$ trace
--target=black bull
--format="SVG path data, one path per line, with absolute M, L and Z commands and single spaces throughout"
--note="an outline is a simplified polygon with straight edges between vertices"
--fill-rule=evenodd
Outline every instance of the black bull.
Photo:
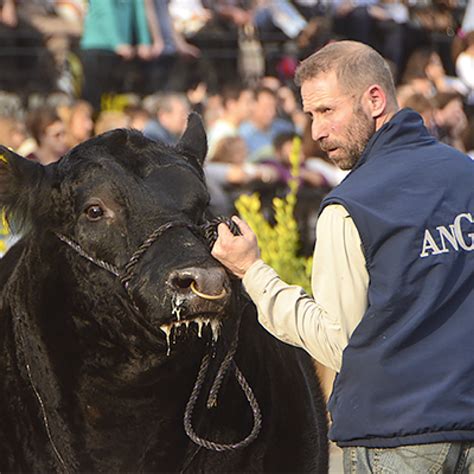
M 0 472 L 327 472 L 326 414 L 310 358 L 302 351 L 277 341 L 258 325 L 254 306 L 247 302 L 239 286 L 210 255 L 209 247 L 198 231 L 207 218 L 208 197 L 201 168 L 206 151 L 206 139 L 200 118 L 192 113 L 186 131 L 175 149 L 147 140 L 137 131 L 116 130 L 92 139 L 71 150 L 60 162 L 43 167 L 0 147 L 0 204 L 14 227 L 21 230 L 23 237 L 0 262 L 0 341 Z M 207 403 L 210 387 L 217 382 L 217 399 Z M 198 377 L 203 387 L 194 387 Z

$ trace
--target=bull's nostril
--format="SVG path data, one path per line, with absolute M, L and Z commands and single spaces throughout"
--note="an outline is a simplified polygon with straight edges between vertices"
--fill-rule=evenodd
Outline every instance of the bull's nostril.
M 175 277 L 172 281 L 173 286 L 180 289 L 188 289 L 194 281 L 192 278 Z
M 224 300 L 228 297 L 227 283 L 227 276 L 224 269 L 217 267 L 204 268 L 194 267 L 189 267 L 173 271 L 168 277 L 167 282 L 171 290 L 188 299 L 195 299 L 196 296 L 202 299 L 217 300 Z

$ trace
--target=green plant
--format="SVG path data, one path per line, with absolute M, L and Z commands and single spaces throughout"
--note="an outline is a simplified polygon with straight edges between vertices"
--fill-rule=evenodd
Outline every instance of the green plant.
M 266 220 L 262 213 L 260 196 L 256 193 L 249 195 L 242 195 L 235 201 L 235 206 L 240 215 L 249 225 L 255 233 L 258 239 L 262 259 L 273 268 L 285 282 L 303 287 L 311 295 L 311 287 L 310 283 L 312 264 L 312 257 L 307 258 L 298 254 L 300 247 L 300 235 L 294 213 L 297 197 L 301 142 L 300 138 L 294 138 L 290 159 L 292 177 L 289 183 L 290 190 L 284 198 L 274 198 L 272 202 L 275 214 L 275 225 L 273 226 Z

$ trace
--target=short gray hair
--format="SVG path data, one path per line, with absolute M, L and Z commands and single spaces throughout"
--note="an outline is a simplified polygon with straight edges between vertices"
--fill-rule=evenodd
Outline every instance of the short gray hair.
M 351 41 L 341 41 L 328 44 L 301 62 L 297 69 L 295 76 L 295 82 L 299 87 L 304 82 L 315 78 L 321 74 L 334 71 L 343 90 L 349 93 L 359 94 L 372 84 L 377 84 L 381 86 L 389 98 L 396 102 L 396 94 L 393 77 L 388 64 L 380 54 L 372 48 L 362 43 Z

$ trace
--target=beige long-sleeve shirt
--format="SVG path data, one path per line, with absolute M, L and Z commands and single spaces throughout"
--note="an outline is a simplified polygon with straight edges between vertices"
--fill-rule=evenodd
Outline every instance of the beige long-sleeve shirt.
M 282 281 L 273 269 L 260 260 L 254 263 L 245 274 L 243 282 L 245 288 L 257 307 L 259 322 L 273 335 L 284 342 L 303 348 L 314 358 L 324 365 L 339 372 L 342 361 L 342 353 L 346 346 L 352 333 L 361 320 L 367 308 L 367 296 L 369 277 L 359 234 L 353 221 L 346 209 L 340 205 L 328 205 L 318 218 L 312 275 L 312 298 L 300 287 L 289 285 Z

